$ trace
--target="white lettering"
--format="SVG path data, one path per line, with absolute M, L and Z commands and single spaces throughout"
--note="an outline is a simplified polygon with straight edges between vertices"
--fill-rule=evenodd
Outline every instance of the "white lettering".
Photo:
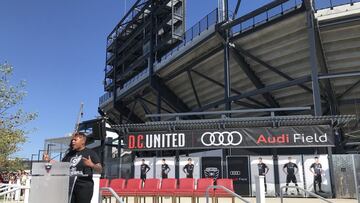
M 301 134 L 294 134 L 294 143 L 298 142 L 297 141 L 302 139 L 302 138 Z
M 314 137 L 310 136 L 306 136 L 305 138 L 307 143 L 308 142 L 310 143 L 314 142 Z
M 146 141 L 145 145 L 146 143 L 146 148 L 152 148 L 153 146 L 152 147 L 153 141 L 152 136 L 148 134 L 146 134 Z
M 320 136 L 319 137 L 319 141 L 322 142 L 327 142 L 327 134 L 326 133 Z
M 185 135 L 186 134 L 182 133 L 177 134 L 179 135 L 179 139 L 178 146 L 181 147 L 185 147 Z
M 156 134 L 152 135 L 154 136 L 154 148 L 160 148 L 161 146 L 160 147 L 161 143 L 161 137 L 160 139 L 161 134 Z
M 314 133 L 315 142 L 319 142 L 318 138 L 317 140 L 318 137 L 316 133 Z
M 167 146 L 165 147 L 171 147 L 171 145 L 169 144 L 171 144 L 170 140 L 171 142 L 170 137 L 171 139 L 171 134 L 165 134 L 166 136 Z

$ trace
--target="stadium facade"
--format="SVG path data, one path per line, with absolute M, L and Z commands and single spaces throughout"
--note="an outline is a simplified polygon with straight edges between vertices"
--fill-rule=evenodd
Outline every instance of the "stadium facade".
M 258 175 L 259 157 L 270 168 L 267 177 L 268 195 L 273 196 L 279 195 L 280 189 L 288 181 L 283 172 L 289 159 L 297 164 L 297 184 L 308 190 L 314 190 L 313 177 L 309 170 L 316 156 L 323 165 L 323 190 L 330 196 L 354 198 L 358 193 L 356 189 L 360 182 L 355 178 L 360 176 L 359 156 L 349 154 L 359 152 L 359 139 L 356 135 L 358 129 L 360 105 L 360 2 L 355 0 L 275 0 L 243 16 L 236 15 L 242 1 L 238 0 L 235 8 L 229 8 L 227 0 L 219 1 L 219 7 L 185 32 L 185 0 L 137 0 L 110 34 L 107 39 L 104 87 L 105 93 L 99 100 L 99 112 L 110 126 L 105 126 L 105 121 L 99 121 L 102 133 L 93 133 L 94 140 L 101 140 L 97 147 L 102 156 L 106 169 L 104 177 L 141 178 L 140 165 L 143 160 L 152 168 L 147 176 L 161 178 L 161 166 L 165 161 L 169 166 L 169 177 L 179 178 L 184 177 L 185 165 L 189 159 L 194 163 L 194 177 L 233 178 L 236 193 L 248 196 L 255 195 L 254 176 Z M 106 137 L 106 132 L 118 133 L 118 136 Z M 342 185 L 336 180 L 349 181 Z M 350 188 L 342 193 L 342 188 Z M 348 164 L 350 159 L 354 164 Z

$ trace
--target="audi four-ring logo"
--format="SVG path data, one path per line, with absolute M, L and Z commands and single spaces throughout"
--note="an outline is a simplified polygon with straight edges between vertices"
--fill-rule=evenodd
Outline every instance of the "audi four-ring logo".
M 241 133 L 237 131 L 227 132 L 229 131 L 224 131 L 222 132 L 206 132 L 202 134 L 201 139 L 202 144 L 206 146 L 236 146 L 240 144 L 241 144 L 243 138 L 242 137 Z

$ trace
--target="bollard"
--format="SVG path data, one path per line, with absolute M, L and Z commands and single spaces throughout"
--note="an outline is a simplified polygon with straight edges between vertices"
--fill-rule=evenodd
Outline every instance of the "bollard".
M 93 179 L 94 185 L 93 194 L 92 198 L 91 203 L 98 203 L 99 201 L 100 183 L 100 176 L 102 175 L 98 174 L 93 174 Z
M 265 191 L 264 180 L 264 176 L 255 176 L 256 192 L 256 203 L 265 203 Z

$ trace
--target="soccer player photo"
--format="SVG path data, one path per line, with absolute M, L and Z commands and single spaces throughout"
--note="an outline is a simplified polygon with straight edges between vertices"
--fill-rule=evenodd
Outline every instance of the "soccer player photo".
M 148 164 L 145 163 L 145 159 L 142 159 L 142 164 L 140 166 L 140 177 L 144 182 L 146 179 L 146 175 L 150 170 L 151 169 Z
M 156 178 L 166 179 L 169 178 L 175 178 L 175 161 L 174 157 L 164 157 L 160 158 L 156 158 Z
M 301 155 L 281 155 L 283 156 L 278 156 L 280 184 L 280 187 L 287 186 L 297 186 L 302 188 L 304 187 L 303 178 L 303 168 L 302 159 Z M 291 188 L 285 188 L 283 192 L 287 195 L 303 195 L 303 194 L 299 189 Z
M 314 176 L 313 182 L 313 186 L 315 193 L 317 192 L 316 188 L 318 185 L 319 192 L 324 193 L 321 188 L 322 178 L 323 171 L 321 163 L 319 161 L 319 157 L 314 157 L 314 163 L 312 163 L 309 169 L 312 173 Z
M 328 195 L 332 193 L 330 179 L 328 156 L 328 155 L 325 154 L 321 155 L 304 155 L 303 157 L 304 161 L 305 179 L 307 188 L 305 188 L 309 191 L 313 191 L 318 194 L 327 196 Z
M 275 187 L 274 174 L 274 170 L 273 157 L 271 156 L 252 156 L 250 157 L 251 177 L 252 195 L 256 195 L 256 187 L 255 180 L 256 180 L 255 176 L 264 176 L 264 180 L 265 192 L 267 196 L 275 196 Z
M 143 180 L 144 181 L 148 178 L 153 178 L 154 176 L 154 158 L 143 158 L 139 157 L 141 158 L 136 158 L 135 161 L 134 166 L 135 164 L 135 178 L 139 178 Z
M 269 170 L 268 166 L 264 163 L 263 162 L 261 157 L 259 157 L 258 160 L 258 165 L 257 163 L 258 169 L 258 173 L 259 171 L 258 175 L 260 176 L 264 176 L 264 183 L 265 189 L 265 193 L 267 193 L 266 175 L 267 174 Z
M 190 158 L 188 158 L 188 163 L 184 166 L 182 170 L 184 170 L 182 171 L 186 174 L 186 178 L 193 178 L 194 166 L 193 162 L 192 164 L 192 159 Z
M 297 181 L 296 174 L 298 173 L 299 169 L 297 165 L 297 164 L 292 162 L 292 157 L 289 156 L 288 159 L 288 163 L 284 164 L 283 169 L 283 171 L 286 175 L 286 186 L 290 186 L 289 185 L 291 182 L 294 183 L 295 186 L 298 186 Z M 287 195 L 288 188 L 287 189 L 286 187 L 285 192 Z M 299 194 L 299 189 L 296 189 L 298 194 Z
M 161 172 L 161 178 L 164 179 L 168 178 L 168 174 L 171 170 L 167 163 L 166 164 L 166 159 L 162 159 Z

